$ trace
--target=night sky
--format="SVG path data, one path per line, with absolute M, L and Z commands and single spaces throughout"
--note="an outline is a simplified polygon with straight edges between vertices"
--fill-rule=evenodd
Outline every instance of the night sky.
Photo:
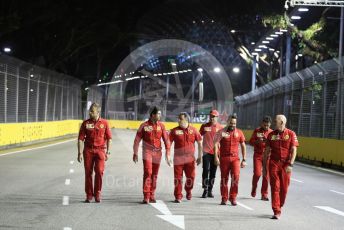
M 184 13 L 186 20 L 205 20 L 209 19 L 219 21 L 226 26 L 242 30 L 243 34 L 249 36 L 246 40 L 259 38 L 260 33 L 265 33 L 269 28 L 257 27 L 253 22 L 265 15 L 280 14 L 284 12 L 284 1 L 278 0 L 263 0 L 259 1 L 251 0 L 230 1 L 226 0 L 209 1 L 205 0 L 187 0 L 181 1 L 177 0 L 119 1 L 96 1 L 62 0 L 58 1 L 46 0 L 25 1 L 13 0 L 1 1 L 0 2 L 0 48 L 8 46 L 13 50 L 10 55 L 28 62 L 64 73 L 91 82 L 106 75 L 111 76 L 119 64 L 138 43 L 138 38 L 142 37 L 142 33 L 151 40 L 171 36 L 158 31 L 148 32 L 147 28 L 139 28 L 149 26 L 155 27 L 154 14 L 158 18 L 164 14 L 164 9 L 174 7 Z M 176 20 L 183 20 L 179 18 L 176 11 Z M 244 15 L 246 20 L 240 20 Z M 146 21 L 149 14 L 149 22 Z

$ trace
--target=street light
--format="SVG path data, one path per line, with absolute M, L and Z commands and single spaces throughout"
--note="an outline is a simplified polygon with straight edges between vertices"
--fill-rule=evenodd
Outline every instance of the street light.
M 7 47 L 6 46 L 3 50 L 4 52 L 9 53 L 11 52 L 11 48 Z
M 222 71 L 221 70 L 219 67 L 215 67 L 214 70 L 214 72 L 218 73 Z
M 203 69 L 202 68 L 198 68 L 197 71 L 202 72 L 203 72 Z
M 240 71 L 241 70 L 237 67 L 234 67 L 233 70 L 234 73 L 239 73 Z
M 301 16 L 291 16 L 291 19 L 296 20 L 300 20 L 301 18 Z
M 299 8 L 298 11 L 301 12 L 308 12 L 310 10 L 307 8 Z

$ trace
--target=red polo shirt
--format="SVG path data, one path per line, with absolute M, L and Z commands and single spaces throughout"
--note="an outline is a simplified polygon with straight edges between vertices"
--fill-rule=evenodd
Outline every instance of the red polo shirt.
M 163 140 L 165 145 L 165 149 L 168 150 L 170 149 L 170 145 L 167 132 L 166 131 L 164 124 L 162 122 L 158 121 L 154 123 L 150 120 L 148 120 L 140 125 L 135 137 L 133 149 L 134 153 L 136 154 L 138 153 L 139 145 L 140 141 L 143 140 L 143 152 L 150 151 L 157 151 L 157 152 L 161 151 L 161 137 Z M 169 151 L 166 152 L 169 153 Z
M 243 132 L 239 129 L 235 129 L 232 131 L 230 131 L 225 128 L 223 128 L 216 133 L 215 138 L 215 142 L 219 142 L 220 144 L 220 156 L 223 157 L 229 157 L 227 156 L 234 157 L 240 157 L 238 156 L 239 148 L 239 143 L 244 143 L 245 139 Z
M 179 126 L 171 130 L 169 137 L 171 145 L 174 141 L 175 142 L 174 147 L 174 159 L 179 158 L 177 157 L 191 158 L 189 159 L 185 159 L 186 161 L 190 160 L 190 163 L 193 159 L 194 161 L 195 146 L 195 142 L 200 141 L 203 139 L 197 129 L 191 126 L 188 126 L 188 128 L 184 129 Z
M 81 126 L 80 128 L 79 135 L 78 139 L 84 141 L 85 143 L 85 147 L 105 147 L 106 141 L 107 140 L 112 139 L 112 135 L 108 122 L 104 119 L 100 118 L 97 120 L 89 119 L 84 121 Z
M 279 160 L 288 161 L 290 160 L 292 147 L 295 146 L 295 147 L 299 146 L 298 140 L 296 134 L 291 130 L 286 128 L 284 131 L 280 132 L 279 130 L 275 130 L 271 132 L 268 136 L 267 141 L 267 145 L 271 148 L 271 152 L 270 159 L 273 160 Z
M 202 125 L 200 129 L 200 133 L 203 137 L 203 152 L 208 153 L 213 155 L 214 153 L 214 139 L 216 132 L 217 132 L 224 127 L 221 124 L 217 123 L 214 125 L 210 122 L 207 123 Z
M 260 155 L 262 155 L 265 149 L 266 144 L 265 142 L 261 142 L 257 143 L 257 140 L 259 140 L 259 138 L 263 138 L 267 139 L 268 136 L 270 132 L 274 131 L 271 129 L 266 130 L 260 127 L 256 129 L 255 129 L 250 139 L 249 143 L 253 146 L 254 146 L 254 153 Z

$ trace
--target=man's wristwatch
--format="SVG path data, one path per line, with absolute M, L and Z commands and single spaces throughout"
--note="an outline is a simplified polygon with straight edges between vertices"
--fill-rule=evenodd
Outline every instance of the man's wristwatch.
M 290 163 L 289 166 L 291 167 L 295 166 L 294 165 Z
M 246 159 L 243 159 L 242 162 L 246 162 Z

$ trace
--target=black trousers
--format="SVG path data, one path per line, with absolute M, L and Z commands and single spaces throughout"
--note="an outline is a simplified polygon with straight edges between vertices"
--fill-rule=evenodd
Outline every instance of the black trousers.
M 214 155 L 206 153 L 204 153 L 203 156 L 203 164 L 202 183 L 202 188 L 208 191 L 212 191 L 216 175 L 217 166 L 214 163 Z

